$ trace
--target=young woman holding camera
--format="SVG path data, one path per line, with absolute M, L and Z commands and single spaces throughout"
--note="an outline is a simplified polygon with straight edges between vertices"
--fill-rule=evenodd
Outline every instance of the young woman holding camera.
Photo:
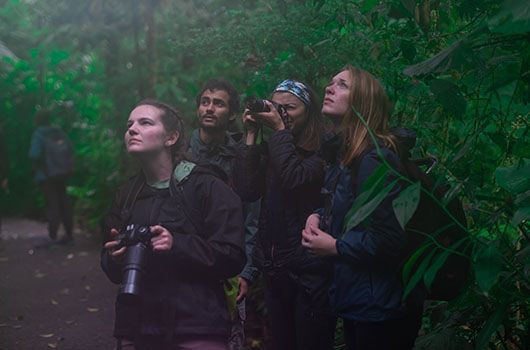
M 335 258 L 334 276 L 330 291 L 330 303 L 336 314 L 344 320 L 344 332 L 348 349 L 362 350 L 369 349 L 412 349 L 421 323 L 422 307 L 424 298 L 422 289 L 415 289 L 406 300 L 402 300 L 403 290 L 401 279 L 401 257 L 408 239 L 394 215 L 392 203 L 402 189 L 399 185 L 394 186 L 383 200 L 364 222 L 343 233 L 346 216 L 366 180 L 382 162 L 382 155 L 390 165 L 399 169 L 395 138 L 390 134 L 388 125 L 391 104 L 381 84 L 370 73 L 355 67 L 347 66 L 333 78 L 326 88 L 322 111 L 333 123 L 336 136 L 324 146 L 325 153 L 331 155 L 326 173 L 325 188 L 330 195 L 329 207 L 309 216 L 302 234 L 302 245 L 317 255 Z M 379 154 L 369 133 L 369 129 L 373 132 L 381 150 Z M 393 179 L 391 175 L 386 180 L 388 185 Z M 328 213 L 324 218 L 321 214 Z
M 240 200 L 224 182 L 204 169 L 184 160 L 181 154 L 181 147 L 183 143 L 183 123 L 178 113 L 170 106 L 154 100 L 143 100 L 130 113 L 124 138 L 127 151 L 139 161 L 141 173 L 132 178 L 118 191 L 110 211 L 103 223 L 104 233 L 112 238 L 104 244 L 100 264 L 110 280 L 116 283 L 122 282 L 124 262 L 132 260 L 126 253 L 134 251 L 131 247 L 122 247 L 116 238 L 118 234 L 127 234 L 126 226 L 149 227 L 152 238 L 147 243 L 149 250 L 143 263 L 139 261 L 139 269 L 143 269 L 139 295 L 129 295 L 121 289 L 116 304 L 116 317 L 114 334 L 118 339 L 118 348 L 129 349 L 175 349 L 226 350 L 230 327 L 230 321 L 224 289 L 224 280 L 238 274 L 244 266 L 245 260 L 243 228 Z
M 308 215 L 319 205 L 320 192 L 324 175 L 324 162 L 318 153 L 322 129 L 320 108 L 313 91 L 301 82 L 286 79 L 276 87 L 270 101 L 264 101 L 268 112 L 252 112 L 247 108 L 243 116 L 243 122 L 247 131 L 245 148 L 240 151 L 236 159 L 234 181 L 236 190 L 243 200 L 252 201 L 261 198 L 261 209 L 254 258 L 264 277 L 265 285 L 265 299 L 272 336 L 273 348 L 277 350 L 324 350 L 333 348 L 335 320 L 329 309 L 327 295 L 331 273 L 331 265 L 318 257 L 307 252 L 300 244 L 300 232 Z M 273 131 L 266 143 L 256 144 L 256 136 L 261 125 L 269 128 Z M 273 104 L 283 106 L 277 108 Z

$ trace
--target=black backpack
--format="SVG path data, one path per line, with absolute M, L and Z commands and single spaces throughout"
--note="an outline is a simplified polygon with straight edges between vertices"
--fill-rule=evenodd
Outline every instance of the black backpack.
M 74 155 L 72 143 L 64 132 L 61 129 L 53 127 L 45 136 L 43 141 L 44 147 L 44 160 L 45 172 L 48 177 L 55 177 L 66 176 L 72 173 L 74 168 Z
M 406 225 L 405 230 L 408 237 L 408 244 L 405 250 L 403 262 L 403 283 L 407 287 L 404 294 L 404 299 L 410 290 L 419 283 L 423 283 L 427 289 L 427 299 L 447 301 L 454 299 L 459 295 L 465 285 L 468 278 L 471 264 L 469 259 L 470 247 L 465 214 L 460 200 L 455 195 L 445 206 L 447 214 L 440 205 L 427 194 L 421 191 L 418 207 L 412 217 Z M 450 188 L 445 184 L 436 184 L 429 172 L 436 162 L 434 157 L 414 160 L 410 159 L 410 149 L 416 145 L 416 135 L 414 131 L 403 128 L 393 128 L 392 133 L 398 140 L 399 155 L 405 176 L 415 182 L 420 181 L 422 187 L 434 195 L 439 202 L 443 202 L 443 198 Z M 452 215 L 460 225 L 453 220 L 448 213 Z M 428 170 L 422 170 L 424 166 L 428 166 Z

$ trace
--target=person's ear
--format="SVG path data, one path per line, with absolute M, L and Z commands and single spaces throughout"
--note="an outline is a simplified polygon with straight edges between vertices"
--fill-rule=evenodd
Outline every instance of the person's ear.
M 166 146 L 170 147 L 174 145 L 178 140 L 180 136 L 180 134 L 176 131 L 169 135 L 169 136 L 165 143 Z

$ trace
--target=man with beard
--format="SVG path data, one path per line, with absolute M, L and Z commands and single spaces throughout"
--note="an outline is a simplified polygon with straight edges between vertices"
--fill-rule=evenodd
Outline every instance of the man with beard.
M 230 82 L 221 78 L 216 78 L 206 81 L 196 98 L 197 114 L 199 122 L 199 128 L 194 130 L 191 136 L 188 150 L 194 161 L 200 164 L 210 164 L 222 170 L 229 185 L 232 186 L 232 170 L 237 148 L 242 145 L 242 133 L 235 131 L 235 121 L 239 108 L 239 97 L 237 91 Z M 247 264 L 238 276 L 235 317 L 230 342 L 230 350 L 242 350 L 244 341 L 245 297 L 248 291 L 248 286 L 256 276 L 257 269 L 252 262 L 252 251 L 257 230 L 259 211 L 259 201 L 251 203 L 244 203 L 244 210 Z

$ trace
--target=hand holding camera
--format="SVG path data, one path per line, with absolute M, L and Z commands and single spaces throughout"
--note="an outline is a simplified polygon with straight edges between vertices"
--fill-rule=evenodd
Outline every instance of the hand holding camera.
M 245 116 L 248 112 L 251 116 L 250 120 L 256 123 L 265 125 L 276 131 L 282 130 L 286 128 L 291 128 L 292 120 L 283 105 L 275 103 L 271 101 L 261 99 L 251 98 L 247 101 L 244 119 L 245 123 Z
M 150 227 L 133 224 L 129 224 L 124 231 L 120 233 L 115 229 L 111 229 L 111 235 L 116 239 L 108 242 L 104 246 L 114 260 L 118 260 L 123 264 L 122 271 L 123 275 L 119 293 L 119 298 L 132 299 L 137 298 L 140 294 L 140 290 L 141 282 L 143 278 L 145 265 L 148 251 L 153 250 L 154 252 L 169 251 L 173 243 L 173 238 L 170 232 L 164 227 L 160 225 L 155 225 Z

